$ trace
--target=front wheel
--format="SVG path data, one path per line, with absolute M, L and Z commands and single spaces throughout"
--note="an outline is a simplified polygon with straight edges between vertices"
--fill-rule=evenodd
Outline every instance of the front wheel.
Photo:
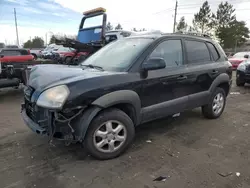
M 122 111 L 118 109 L 110 109 L 100 113 L 91 123 L 84 141 L 84 145 L 89 153 L 94 157 L 98 159 L 105 160 L 114 158 L 120 156 L 129 146 L 132 142 L 135 132 L 134 125 L 132 121 L 128 115 Z
M 205 117 L 211 119 L 215 119 L 219 117 L 223 113 L 226 103 L 226 94 L 224 90 L 224 89 L 218 87 L 214 92 L 211 97 L 208 104 L 202 107 L 202 112 Z
M 244 86 L 245 84 L 245 82 L 241 80 L 239 79 L 241 78 L 236 78 L 236 85 L 239 86 Z

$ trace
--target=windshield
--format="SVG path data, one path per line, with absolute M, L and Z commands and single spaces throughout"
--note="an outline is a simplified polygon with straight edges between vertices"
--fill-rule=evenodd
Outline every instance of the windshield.
M 240 53 L 236 53 L 233 57 L 238 58 L 244 58 L 245 55 L 250 55 L 250 52 L 238 52 Z
M 123 71 L 131 65 L 131 64 L 146 47 L 151 43 L 153 39 L 145 38 L 123 38 L 125 39 L 118 40 L 109 44 L 102 48 L 87 59 L 81 64 L 84 65 L 92 65 L 101 67 L 105 70 L 110 71 L 119 71 L 117 72 Z

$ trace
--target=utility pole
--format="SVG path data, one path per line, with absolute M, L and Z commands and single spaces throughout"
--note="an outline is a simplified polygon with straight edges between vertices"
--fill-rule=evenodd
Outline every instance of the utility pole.
M 16 13 L 16 9 L 14 7 L 14 13 L 15 23 L 16 31 L 17 43 L 18 47 L 19 46 L 19 42 L 18 31 L 17 24 Z
M 175 10 L 174 21 L 173 30 L 173 34 L 175 31 L 176 23 L 177 9 L 178 5 L 178 1 L 176 0 Z

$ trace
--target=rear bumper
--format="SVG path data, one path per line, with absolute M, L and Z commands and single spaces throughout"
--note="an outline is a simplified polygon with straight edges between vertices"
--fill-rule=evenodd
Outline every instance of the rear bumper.
M 236 75 L 237 79 L 238 79 L 245 82 L 250 83 L 250 70 L 249 72 L 245 72 L 237 70 Z

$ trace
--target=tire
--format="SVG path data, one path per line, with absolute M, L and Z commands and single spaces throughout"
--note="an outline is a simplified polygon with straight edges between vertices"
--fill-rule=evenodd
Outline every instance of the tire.
M 37 58 L 38 58 L 36 54 L 32 54 L 34 58 L 32 59 L 37 60 Z
M 82 55 L 78 58 L 78 62 L 81 63 L 87 59 L 87 56 L 83 55 Z
M 215 119 L 219 117 L 220 117 L 224 110 L 226 103 L 226 95 L 225 90 L 219 87 L 218 87 L 211 96 L 210 100 L 209 98 L 209 103 L 206 105 L 202 107 L 202 112 L 204 116 L 205 117 L 209 119 Z M 220 103 L 221 108 L 218 107 L 218 105 L 216 105 L 218 108 L 219 109 L 215 108 L 219 111 L 215 111 L 213 110 L 213 106 L 215 106 L 215 105 L 214 101 L 217 96 L 218 99 L 218 96 L 222 96 L 223 98 L 224 99 L 220 100 L 224 104 Z
M 71 57 L 66 57 L 64 61 L 64 64 L 68 64 L 67 65 L 71 63 Z
M 135 130 L 134 125 L 132 121 L 128 115 L 122 111 L 118 109 L 113 108 L 113 109 L 106 110 L 97 115 L 91 123 L 86 135 L 84 142 L 84 146 L 87 150 L 90 155 L 97 159 L 102 160 L 106 160 L 118 157 L 125 152 L 132 142 L 135 134 Z M 108 131 L 109 133 L 107 126 L 111 124 L 112 129 L 108 128 L 115 132 L 115 129 L 122 127 L 116 136 L 112 136 L 112 134 L 106 134 Z M 104 143 L 101 149 L 96 146 L 102 142 Z M 119 138 L 124 138 L 124 141 L 113 141 Z M 101 133 L 105 133 L 105 134 L 101 134 L 100 133 L 101 137 L 97 136 L 98 129 Z M 114 145 L 114 151 L 109 151 L 112 147 L 109 145 Z
M 246 83 L 238 78 L 236 80 L 236 85 L 240 87 L 240 86 L 244 86 L 245 84 Z

